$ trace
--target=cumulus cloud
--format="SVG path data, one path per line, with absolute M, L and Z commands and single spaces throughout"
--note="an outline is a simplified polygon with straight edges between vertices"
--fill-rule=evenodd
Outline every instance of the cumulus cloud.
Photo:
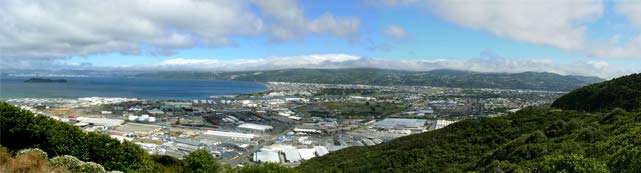
M 352 37 L 356 33 L 360 27 L 360 21 L 357 17 L 342 18 L 338 18 L 330 13 L 326 13 L 316 19 L 306 19 L 302 9 L 295 0 L 273 0 L 267 1 L 257 0 L 254 2 L 258 5 L 267 18 L 275 22 L 268 28 L 268 32 L 278 40 L 298 40 L 307 34 L 319 34 L 328 33 L 347 38 Z
M 402 27 L 395 25 L 387 25 L 383 30 L 383 34 L 394 39 L 399 40 L 405 39 L 409 36 L 407 32 Z
M 602 0 L 576 0 L 554 1 L 508 1 L 479 0 L 475 1 L 430 1 L 429 3 L 437 14 L 452 22 L 466 27 L 487 30 L 501 37 L 524 41 L 536 44 L 552 46 L 568 50 L 581 50 L 585 45 L 585 32 L 587 28 L 587 22 L 594 21 L 602 16 L 604 8 Z
M 90 0 L 51 1 L 45 0 L 24 1 L 14 0 L 0 1 L 0 49 L 1 57 L 26 58 L 56 58 L 117 52 L 127 54 L 135 54 L 146 53 L 163 55 L 170 54 L 172 50 L 191 47 L 201 44 L 212 47 L 229 46 L 237 45 L 232 38 L 241 37 L 265 36 L 279 40 L 300 39 L 309 34 L 324 34 L 347 37 L 357 34 L 361 22 L 355 17 L 339 17 L 327 13 L 315 19 L 306 18 L 303 9 L 294 1 L 261 1 L 251 2 L 247 0 L 229 1 L 173 0 L 148 1 L 144 0 L 116 0 L 112 1 Z M 257 6 L 261 14 L 252 9 Z

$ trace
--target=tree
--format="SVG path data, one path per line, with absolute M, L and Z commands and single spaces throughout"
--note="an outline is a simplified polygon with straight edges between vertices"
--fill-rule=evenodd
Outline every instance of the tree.
M 186 156 L 184 161 L 185 163 L 186 168 L 186 172 L 195 173 L 209 173 L 216 172 L 218 171 L 220 167 L 216 160 L 210 153 L 205 150 L 201 149 L 200 149 L 193 152 Z
M 606 173 L 611 172 L 607 168 L 607 166 L 599 161 L 590 158 L 586 158 L 581 155 L 573 154 L 568 155 L 556 155 L 545 157 L 543 163 L 543 167 L 546 172 L 574 173 Z

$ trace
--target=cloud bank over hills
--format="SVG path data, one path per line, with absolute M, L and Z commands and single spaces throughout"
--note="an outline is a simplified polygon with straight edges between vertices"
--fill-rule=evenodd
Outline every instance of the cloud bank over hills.
M 312 54 L 308 55 L 273 57 L 254 59 L 205 59 L 183 58 L 173 58 L 154 63 L 124 66 L 107 67 L 94 65 L 89 63 L 57 63 L 50 61 L 0 61 L 0 65 L 14 69 L 38 69 L 55 66 L 60 69 L 103 70 L 153 71 L 253 71 L 304 68 L 330 69 L 351 68 L 372 68 L 417 71 L 426 71 L 438 69 L 448 69 L 481 72 L 506 72 L 510 73 L 527 72 L 549 72 L 567 75 L 577 75 L 596 76 L 604 78 L 609 78 L 630 73 L 610 66 L 606 61 L 598 61 L 576 62 L 568 64 L 559 64 L 549 59 L 531 60 L 516 60 L 495 56 L 489 56 L 460 60 L 443 58 L 429 59 L 403 59 L 393 60 L 381 58 L 367 57 L 344 54 Z

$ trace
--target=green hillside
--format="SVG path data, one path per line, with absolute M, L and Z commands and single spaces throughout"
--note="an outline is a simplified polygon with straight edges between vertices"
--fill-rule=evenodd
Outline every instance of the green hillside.
M 613 109 L 609 111 L 589 113 L 549 108 L 529 108 L 501 117 L 464 120 L 439 130 L 403 137 L 376 146 L 352 147 L 304 162 L 297 168 L 302 172 L 639 172 L 641 168 L 641 161 L 638 157 L 641 153 L 641 112 L 635 111 L 629 112 L 623 109 Z M 638 92 L 641 88 L 631 89 L 639 84 L 638 75 L 631 75 L 594 86 L 605 86 L 617 94 Z M 589 98 L 600 99 L 599 91 L 571 97 L 576 100 L 585 100 Z M 612 107 L 621 107 L 631 110 L 638 110 L 640 105 L 612 105 Z M 620 103 L 616 97 L 610 98 L 609 102 Z M 556 105 L 560 107 L 567 107 L 557 100 Z M 568 95 L 584 90 L 580 89 Z
M 633 74 L 618 78 L 613 80 L 595 84 L 580 88 L 565 95 L 555 101 L 552 105 L 553 107 L 583 111 L 590 111 L 611 110 L 615 108 L 621 108 L 629 111 L 636 110 L 641 107 L 641 74 Z
M 166 72 L 146 73 L 134 75 L 131 77 L 146 77 L 180 79 L 226 80 L 232 80 L 266 82 L 270 81 L 281 82 L 318 83 L 331 84 L 352 84 L 389 85 L 409 85 L 443 87 L 476 88 L 530 89 L 537 90 L 568 91 L 603 80 L 596 77 L 572 76 L 573 75 L 565 76 L 552 73 L 525 72 L 521 73 L 482 73 L 465 71 L 449 70 L 437 70 L 421 72 L 375 69 L 288 69 L 284 70 L 260 71 L 238 72 Z

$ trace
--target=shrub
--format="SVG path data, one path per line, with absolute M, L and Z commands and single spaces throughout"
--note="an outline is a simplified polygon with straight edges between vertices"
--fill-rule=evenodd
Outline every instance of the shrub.
M 30 149 L 26 149 L 20 150 L 17 154 L 17 156 L 21 156 L 27 154 L 32 153 L 37 156 L 44 160 L 48 159 L 48 154 L 42 150 L 37 148 L 34 148 Z
M 85 163 L 80 165 L 80 172 L 87 173 L 106 173 L 106 171 L 102 165 L 92 162 L 87 162 Z
M 63 167 L 72 172 L 81 172 L 81 170 L 80 169 L 82 164 L 84 164 L 84 162 L 73 156 L 67 155 L 63 155 L 65 156 L 57 156 L 51 159 L 50 160 L 51 165 L 56 166 Z

